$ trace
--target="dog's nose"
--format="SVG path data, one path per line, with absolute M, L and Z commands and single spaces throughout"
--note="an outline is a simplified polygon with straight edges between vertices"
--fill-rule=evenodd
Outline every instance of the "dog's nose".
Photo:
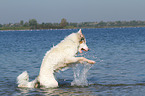
M 89 51 L 91 49 L 87 48 L 86 51 Z

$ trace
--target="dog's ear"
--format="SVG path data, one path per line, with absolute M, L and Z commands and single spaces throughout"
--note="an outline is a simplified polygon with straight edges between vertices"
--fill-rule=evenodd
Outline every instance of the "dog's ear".
M 81 28 L 78 32 L 80 35 L 80 37 L 84 37 L 84 35 L 82 33 Z
M 81 29 L 77 32 L 81 35 L 82 35 L 82 33 Z

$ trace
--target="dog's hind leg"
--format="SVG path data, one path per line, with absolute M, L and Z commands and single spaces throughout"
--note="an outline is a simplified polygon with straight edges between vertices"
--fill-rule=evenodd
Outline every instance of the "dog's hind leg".
M 54 87 L 58 87 L 58 83 L 55 79 L 55 78 L 53 70 L 47 69 L 45 70 L 41 70 L 39 76 L 38 75 L 38 80 L 40 84 L 40 86 L 47 88 Z
M 56 78 L 47 76 L 46 77 L 42 76 L 39 78 L 40 86 L 47 88 L 56 87 L 58 87 L 58 82 L 54 79 Z

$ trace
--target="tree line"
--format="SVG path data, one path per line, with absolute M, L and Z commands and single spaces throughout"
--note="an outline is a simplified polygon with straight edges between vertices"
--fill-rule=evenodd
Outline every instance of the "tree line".
M 103 22 L 105 21 L 95 22 L 87 22 L 75 23 L 69 22 L 71 23 L 67 22 L 68 21 L 64 18 L 62 18 L 60 23 L 46 23 L 42 22 L 41 24 L 38 23 L 36 19 L 31 19 L 27 22 L 25 22 L 22 20 L 18 23 L 1 24 L 0 25 L 0 30 L 24 30 L 29 29 L 27 30 L 34 29 L 66 29 L 81 28 L 105 28 L 120 27 L 145 27 L 145 21 L 138 21 L 134 20 L 130 21 L 111 21 Z

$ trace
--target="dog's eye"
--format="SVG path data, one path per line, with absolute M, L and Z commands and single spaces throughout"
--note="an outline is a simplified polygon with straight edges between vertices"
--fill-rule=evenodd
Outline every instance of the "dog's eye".
M 82 37 L 80 41 L 80 45 L 81 44 L 83 43 L 85 39 Z
M 83 36 L 80 41 L 83 41 L 84 40 Z

